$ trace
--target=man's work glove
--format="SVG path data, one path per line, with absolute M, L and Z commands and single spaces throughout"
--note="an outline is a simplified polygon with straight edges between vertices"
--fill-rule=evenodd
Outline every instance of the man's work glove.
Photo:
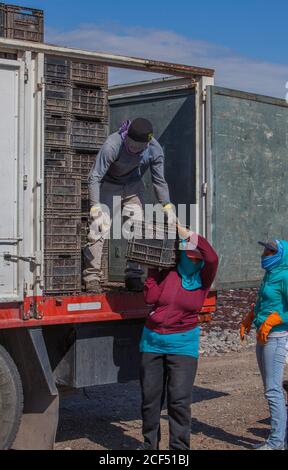
M 163 211 L 167 221 L 168 221 L 168 224 L 176 224 L 177 220 L 177 219 L 174 206 L 170 203 L 167 204 L 162 207 L 162 209 Z
M 268 336 L 271 330 L 274 326 L 277 326 L 283 323 L 283 321 L 280 316 L 278 312 L 273 312 L 263 323 L 258 331 L 257 336 L 257 340 L 259 344 L 264 345 L 266 344 L 268 340 Z
M 101 217 L 102 216 L 102 212 L 101 207 L 100 205 L 95 205 L 91 207 L 90 214 L 90 218 L 94 220 Z
M 252 324 L 254 319 L 254 309 L 255 305 L 253 304 L 252 303 L 250 312 L 245 316 L 241 324 L 240 331 L 240 337 L 243 342 L 245 335 L 245 334 L 249 334 L 251 329 Z

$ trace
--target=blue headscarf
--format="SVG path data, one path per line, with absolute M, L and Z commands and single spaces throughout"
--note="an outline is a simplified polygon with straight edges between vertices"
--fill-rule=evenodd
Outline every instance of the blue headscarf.
M 284 250 L 282 244 L 277 239 L 276 241 L 278 249 L 277 253 L 274 254 L 276 255 L 263 257 L 261 261 L 262 268 L 268 272 L 269 272 L 275 267 L 280 264 L 281 261 L 283 256 Z
M 188 257 L 185 251 L 182 251 L 180 257 L 180 261 L 177 266 L 178 272 L 181 276 L 182 280 L 182 287 L 187 290 L 191 291 L 196 290 L 202 287 L 202 282 L 200 273 L 202 268 L 204 267 L 204 261 L 200 261 L 197 263 L 193 263 Z

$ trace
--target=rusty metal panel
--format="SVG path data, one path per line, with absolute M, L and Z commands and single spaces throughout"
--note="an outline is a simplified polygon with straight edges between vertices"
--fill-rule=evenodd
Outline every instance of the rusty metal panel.
M 208 168 L 210 174 L 208 208 L 208 225 L 210 229 L 210 237 L 220 257 L 220 264 L 217 283 L 217 287 L 241 287 L 257 285 L 263 274 L 260 264 L 261 247 L 256 243 L 259 240 L 288 238 L 288 195 L 287 186 L 288 164 L 287 152 L 288 136 L 288 107 L 285 101 L 252 94 L 214 87 L 209 87 L 207 104 Z
M 36 43 L 32 43 L 28 41 L 12 39 L 6 39 L 0 38 L 0 47 L 9 50 L 28 50 L 32 52 L 43 53 L 55 56 L 66 57 L 77 60 L 86 61 L 93 63 L 99 62 L 105 65 L 143 71 L 183 77 L 188 77 L 199 80 L 202 76 L 213 77 L 215 73 L 213 69 L 173 63 L 126 56 L 117 55 L 109 53 L 96 52 L 46 44 Z
M 196 145 L 195 128 L 196 124 L 195 107 L 195 91 L 193 87 L 188 89 L 138 95 L 110 100 L 110 131 L 114 132 L 119 129 L 122 122 L 128 119 L 132 120 L 137 117 L 143 117 L 148 119 L 153 123 L 155 137 L 163 147 L 165 156 L 165 175 L 170 191 L 171 200 L 175 205 L 180 204 L 196 204 Z M 109 280 L 122 280 L 126 262 L 125 258 L 127 242 L 123 240 L 110 241 L 110 266 L 114 268 L 110 273 Z M 146 203 L 156 203 L 149 168 L 144 178 L 146 193 Z M 189 212 L 187 208 L 187 222 L 189 222 Z

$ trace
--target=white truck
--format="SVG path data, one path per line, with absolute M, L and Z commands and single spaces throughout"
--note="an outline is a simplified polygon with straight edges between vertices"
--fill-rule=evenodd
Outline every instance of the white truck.
M 283 100 L 213 86 L 214 70 L 149 60 L 118 56 L 9 39 L 0 39 L 0 182 L 1 194 L 0 217 L 0 449 L 53 449 L 58 420 L 59 390 L 125 381 L 138 378 L 138 343 L 147 311 L 142 294 L 110 292 L 98 297 L 86 294 L 43 296 L 45 263 L 43 253 L 44 227 L 44 107 L 45 85 L 43 68 L 44 54 L 129 69 L 154 72 L 171 76 L 164 79 L 112 87 L 109 94 L 110 132 L 115 131 L 125 119 L 141 116 L 150 119 L 155 127 L 155 135 L 164 148 L 166 157 L 166 176 L 174 204 L 183 203 L 193 206 L 190 222 L 194 229 L 208 238 L 219 254 L 220 265 L 215 288 L 255 287 L 262 276 L 257 248 L 257 240 L 274 237 L 287 238 L 288 199 L 287 182 L 288 104 Z M 111 282 L 121 280 L 125 255 L 125 242 L 110 240 L 109 266 Z M 216 305 L 216 294 L 213 290 L 199 319 L 210 320 Z M 151 202 L 151 181 L 146 178 L 147 202 Z
M 58 420 L 59 390 L 133 380 L 138 377 L 138 343 L 147 312 L 142 294 L 133 294 L 110 291 L 106 294 L 95 296 L 84 293 L 76 295 L 44 295 L 44 276 L 45 266 L 43 242 L 44 238 L 44 99 L 45 95 L 44 54 L 97 63 L 103 63 L 112 67 L 121 67 L 177 75 L 180 79 L 162 80 L 155 82 L 155 87 L 162 90 L 168 101 L 171 89 L 190 95 L 196 92 L 197 120 L 195 124 L 197 160 L 202 162 L 203 118 L 202 94 L 208 84 L 213 85 L 213 70 L 98 53 L 9 39 L 0 39 L 0 159 L 1 165 L 0 180 L 1 194 L 0 217 L 0 449 L 53 449 Z M 202 321 L 209 320 L 215 308 L 215 295 L 213 292 L 206 303 L 201 316 Z M 201 162 L 198 168 L 200 182 L 203 169 Z M 114 269 L 114 261 L 110 258 L 110 268 Z

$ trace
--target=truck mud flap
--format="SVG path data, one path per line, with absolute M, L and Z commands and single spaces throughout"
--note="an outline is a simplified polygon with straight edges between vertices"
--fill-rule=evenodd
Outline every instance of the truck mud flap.
M 14 330 L 12 335 L 8 330 L 4 336 L 4 341 L 7 345 L 7 347 L 15 361 L 20 374 L 24 393 L 24 407 L 23 414 L 19 430 L 12 448 L 16 450 L 53 450 L 58 425 L 59 405 L 59 400 L 58 391 L 53 376 L 41 328 L 35 329 L 24 329 Z

